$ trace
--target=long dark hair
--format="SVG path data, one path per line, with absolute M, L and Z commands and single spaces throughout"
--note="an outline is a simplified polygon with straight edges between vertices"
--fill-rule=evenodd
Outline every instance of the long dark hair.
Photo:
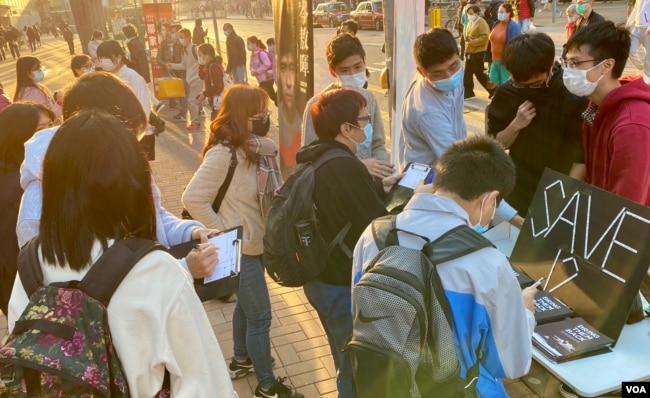
M 252 117 L 260 113 L 268 102 L 268 96 L 264 90 L 255 87 L 244 85 L 234 85 L 226 89 L 224 93 L 222 105 L 215 119 L 210 125 L 210 129 L 201 156 L 204 157 L 207 151 L 217 144 L 224 142 L 228 142 L 235 147 L 243 149 L 249 162 L 256 163 L 258 158 L 257 154 L 245 144 L 251 135 L 247 126 L 249 117 Z
M 46 114 L 52 122 L 56 117 L 53 112 L 41 104 L 19 102 L 10 105 L 0 113 L 0 126 L 3 126 L 0 136 L 0 172 L 4 172 L 17 169 L 24 160 L 24 143 L 36 132 L 41 114 Z
M 154 240 L 156 228 L 155 210 L 152 197 L 151 172 L 148 163 L 141 153 L 136 137 L 130 129 L 116 117 L 104 111 L 93 109 L 81 113 L 63 122 L 50 144 L 43 164 L 43 205 L 39 236 L 43 255 L 48 262 L 62 266 L 68 265 L 75 270 L 82 270 L 92 263 L 91 252 L 95 240 L 99 240 L 105 250 L 109 239 L 120 239 L 131 236 Z
M 118 56 L 121 56 L 122 61 L 123 65 L 133 69 L 131 61 L 126 57 L 124 50 L 118 42 L 114 40 L 108 40 L 101 43 L 97 48 L 97 57 L 105 58 L 109 58 L 115 63 Z M 118 70 L 116 68 L 115 72 Z
M 24 56 L 19 58 L 16 63 L 16 88 L 13 99 L 13 102 L 16 102 L 20 100 L 19 95 L 23 88 L 28 87 L 34 87 L 40 89 L 33 79 L 30 75 L 34 67 L 40 66 L 40 61 L 38 58 L 30 56 Z

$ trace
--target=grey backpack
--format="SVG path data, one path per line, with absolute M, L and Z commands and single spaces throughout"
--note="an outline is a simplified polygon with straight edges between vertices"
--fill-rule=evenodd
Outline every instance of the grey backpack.
M 452 229 L 433 242 L 424 237 L 399 230 L 424 239 L 426 243 L 420 251 L 399 246 L 395 214 L 374 220 L 372 224 L 372 230 L 379 253 L 372 259 L 368 268 L 353 290 L 353 334 L 347 348 L 350 353 L 357 398 L 458 397 L 476 397 L 476 381 L 478 377 L 481 352 L 477 351 L 478 361 L 469 369 L 465 378 L 460 377 L 460 365 L 456 352 L 452 332 L 452 317 L 448 302 L 435 265 L 461 257 L 485 247 L 494 247 L 488 240 L 465 225 Z

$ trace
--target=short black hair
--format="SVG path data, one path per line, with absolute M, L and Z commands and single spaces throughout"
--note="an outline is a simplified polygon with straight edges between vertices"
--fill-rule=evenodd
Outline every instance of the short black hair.
M 523 33 L 512 39 L 506 46 L 504 53 L 504 64 L 514 80 L 518 82 L 523 82 L 528 80 L 541 73 L 548 73 L 552 67 L 555 59 L 555 45 L 553 41 L 547 34 L 541 32 Z
M 79 76 L 76 71 L 76 69 L 78 69 L 82 67 L 88 63 L 90 61 L 92 61 L 91 57 L 85 54 L 79 54 L 81 55 L 76 55 L 71 58 L 71 60 L 70 67 L 75 77 L 79 77 Z
M 494 139 L 481 135 L 469 137 L 455 142 L 442 154 L 437 164 L 434 181 L 434 190 L 443 190 L 456 194 L 461 198 L 468 201 L 474 200 L 487 192 L 499 191 L 499 201 L 510 193 L 514 187 L 516 175 L 515 166 L 512 160 L 505 152 L 504 148 Z
M 455 55 L 459 54 L 458 46 L 456 41 L 449 30 L 438 28 L 433 28 L 417 37 L 414 46 L 414 57 L 417 65 L 422 69 L 427 69 L 432 66 L 441 64 L 449 60 Z
M 480 15 L 481 11 L 480 7 L 478 5 L 474 4 L 473 4 L 468 7 L 467 7 L 466 11 L 470 11 L 470 10 L 477 15 Z
M 156 237 L 156 214 L 152 198 L 151 173 L 148 163 L 141 152 L 136 136 L 116 117 L 105 111 L 89 109 L 65 121 L 57 131 L 48 148 L 43 165 L 42 191 L 44 199 L 39 234 L 43 257 L 50 263 L 67 264 L 74 270 L 81 270 L 92 263 L 91 250 L 96 239 L 107 249 L 109 239 L 120 239 L 131 236 L 152 240 Z
M 333 37 L 326 46 L 326 56 L 329 68 L 334 69 L 342 62 L 349 57 L 354 55 L 358 55 L 363 59 L 365 59 L 366 55 L 365 51 L 359 39 L 355 36 L 346 33 Z
M 122 27 L 122 31 L 124 35 L 128 38 L 135 37 L 137 34 L 137 30 L 134 25 L 130 24 L 127 24 Z
M 102 32 L 98 30 L 94 30 L 92 34 L 92 38 L 94 39 L 96 38 L 100 39 L 103 38 L 103 34 Z
M 334 140 L 340 133 L 340 126 L 345 123 L 350 123 L 357 126 L 360 110 L 366 107 L 366 101 L 364 96 L 355 90 L 342 88 L 328 91 L 324 93 L 319 94 L 318 99 L 311 105 L 310 110 L 315 131 L 320 140 Z
M 612 77 L 619 78 L 622 74 L 627 60 L 629 56 L 629 51 L 631 43 L 631 34 L 626 28 L 624 23 L 616 24 L 610 21 L 605 21 L 597 23 L 590 24 L 576 31 L 571 37 L 566 45 L 567 51 L 584 46 L 588 46 L 587 53 L 595 60 L 594 65 L 611 58 L 615 60 L 615 64 L 612 73 Z
M 356 21 L 349 19 L 341 23 L 341 28 L 345 26 L 346 28 L 347 26 L 348 30 L 356 35 L 358 31 L 359 27 L 358 23 Z

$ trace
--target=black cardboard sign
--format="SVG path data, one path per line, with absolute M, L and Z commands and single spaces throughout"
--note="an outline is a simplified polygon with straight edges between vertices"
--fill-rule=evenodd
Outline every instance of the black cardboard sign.
M 542 287 L 561 300 L 602 333 L 616 341 L 620 335 L 631 306 L 637 294 L 643 277 L 650 265 L 650 209 L 646 207 L 556 172 L 546 169 L 540 181 L 510 260 L 536 281 L 543 276 L 547 278 Z

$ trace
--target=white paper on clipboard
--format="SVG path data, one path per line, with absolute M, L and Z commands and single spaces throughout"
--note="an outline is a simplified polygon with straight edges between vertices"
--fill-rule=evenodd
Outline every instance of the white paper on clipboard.
M 212 275 L 204 278 L 204 284 L 228 277 L 234 276 L 240 272 L 241 253 L 242 243 L 241 237 L 242 235 L 242 227 L 238 227 L 223 232 L 215 236 L 207 239 L 212 243 L 219 248 L 218 253 L 219 261 Z
M 404 170 L 405 174 L 398 183 L 398 185 L 414 190 L 420 180 L 425 180 L 431 171 L 432 168 L 428 165 L 424 164 L 414 163 L 410 162 Z

